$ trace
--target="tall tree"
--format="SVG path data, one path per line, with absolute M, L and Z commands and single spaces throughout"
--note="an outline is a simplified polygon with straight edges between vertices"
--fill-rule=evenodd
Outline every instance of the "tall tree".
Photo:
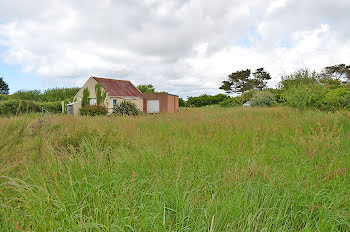
M 339 65 L 336 65 L 325 67 L 322 73 L 322 76 L 326 78 L 335 78 L 336 80 L 340 80 L 345 79 L 345 81 L 350 81 L 350 65 L 341 64 L 337 64 Z
M 251 80 L 249 78 L 251 73 L 251 69 L 249 69 L 245 70 L 237 71 L 228 75 L 228 80 L 223 81 L 221 87 L 219 88 L 223 90 L 227 93 L 242 93 L 248 90 L 253 88 L 253 84 Z
M 150 85 L 138 85 L 137 88 L 143 93 L 154 93 L 155 91 L 155 87 L 154 89 L 153 85 L 149 84 Z
M 267 84 L 267 81 L 271 79 L 271 77 L 269 73 L 264 70 L 264 68 L 258 68 L 251 76 L 251 71 L 250 69 L 238 71 L 233 73 L 229 75 L 229 79 L 222 82 L 220 89 L 224 90 L 227 93 L 243 93 L 246 91 L 253 89 L 257 89 L 261 90 L 265 88 Z
M 255 88 L 260 90 L 264 89 L 267 85 L 267 81 L 271 79 L 271 77 L 270 73 L 267 72 L 263 69 L 265 68 L 259 68 L 253 73 L 254 79 L 256 83 L 255 84 Z
M 3 79 L 3 77 L 0 77 L 0 94 L 8 95 L 9 93 L 9 89 L 8 85 Z

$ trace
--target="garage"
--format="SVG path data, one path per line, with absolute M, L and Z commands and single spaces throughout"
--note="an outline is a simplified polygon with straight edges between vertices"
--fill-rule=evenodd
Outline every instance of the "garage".
M 159 113 L 160 111 L 160 107 L 159 100 L 147 100 L 147 113 Z
M 148 113 L 174 113 L 179 111 L 179 107 L 178 96 L 176 95 L 170 94 L 166 92 L 159 92 L 157 93 L 143 93 L 143 102 L 144 100 L 143 108 L 143 112 L 147 114 Z

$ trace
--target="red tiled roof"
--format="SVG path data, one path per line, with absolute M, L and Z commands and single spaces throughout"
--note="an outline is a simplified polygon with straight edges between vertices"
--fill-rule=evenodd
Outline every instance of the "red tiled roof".
M 109 96 L 114 96 L 133 97 L 138 97 L 142 98 L 143 96 L 141 92 L 129 81 L 112 79 L 96 77 L 93 77 L 97 82 L 101 84 L 104 89 L 106 90 Z

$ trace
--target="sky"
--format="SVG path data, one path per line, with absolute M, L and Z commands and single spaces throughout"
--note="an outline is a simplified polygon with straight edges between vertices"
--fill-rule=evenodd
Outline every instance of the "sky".
M 344 0 L 176 0 L 8 0 L 1 0 L 0 7 L 0 74 L 9 85 L 11 93 L 23 89 L 39 89 L 81 86 L 90 76 L 94 76 L 130 80 L 135 84 L 153 84 L 158 91 L 166 91 L 183 97 L 223 93 L 219 88 L 222 82 L 230 73 L 244 69 L 255 69 L 263 67 L 273 76 L 268 86 L 274 87 L 283 76 L 304 68 L 321 71 L 324 67 L 341 63 L 350 64 L 350 0 Z

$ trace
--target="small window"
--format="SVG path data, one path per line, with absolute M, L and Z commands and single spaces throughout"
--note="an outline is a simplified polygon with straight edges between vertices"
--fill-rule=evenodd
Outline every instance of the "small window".
M 113 107 L 115 107 L 117 103 L 117 100 L 113 100 Z
M 96 98 L 90 98 L 89 100 L 89 104 L 92 105 L 96 105 L 97 103 L 97 102 Z

